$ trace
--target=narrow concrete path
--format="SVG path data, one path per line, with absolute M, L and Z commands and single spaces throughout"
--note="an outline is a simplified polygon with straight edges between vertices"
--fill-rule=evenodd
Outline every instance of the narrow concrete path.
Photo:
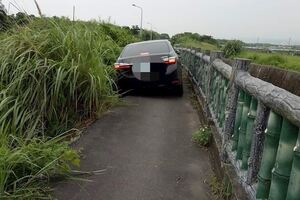
M 182 98 L 157 96 L 129 96 L 123 99 L 130 105 L 117 108 L 104 116 L 91 126 L 75 146 L 82 149 L 83 156 L 81 170 L 90 171 L 106 169 L 102 175 L 94 175 L 86 177 L 92 182 L 72 181 L 61 182 L 57 185 L 54 192 L 57 199 L 62 200 L 202 200 L 211 199 L 210 190 L 208 184 L 213 174 L 210 163 L 208 153 L 191 142 L 192 133 L 199 128 L 199 119 L 197 113 L 193 108 L 187 95 Z

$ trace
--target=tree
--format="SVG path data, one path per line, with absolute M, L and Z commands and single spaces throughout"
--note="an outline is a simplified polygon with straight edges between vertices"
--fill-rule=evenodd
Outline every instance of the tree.
M 128 26 L 122 26 L 122 29 L 124 29 L 128 31 L 130 31 L 130 27 Z
M 144 41 L 151 40 L 151 32 L 146 30 L 143 30 L 142 34 L 142 38 L 140 38 Z
M 160 39 L 165 39 L 170 40 L 170 36 L 166 33 L 162 33 L 161 35 L 160 33 Z
M 241 41 L 237 40 L 230 40 L 232 41 L 228 41 L 223 48 L 224 54 L 224 56 L 228 58 L 228 57 L 232 57 L 237 55 L 242 51 L 243 43 Z
M 139 34 L 140 28 L 139 29 L 138 25 L 133 25 L 131 28 L 131 33 L 136 36 Z
M 29 18 L 28 15 L 22 12 L 18 12 L 15 17 L 15 20 L 18 25 L 28 24 L 27 23 L 29 22 Z
M 7 28 L 8 22 L 7 17 L 6 10 L 4 6 L 1 1 L 1 0 L 0 1 L 0 31 L 5 30 Z

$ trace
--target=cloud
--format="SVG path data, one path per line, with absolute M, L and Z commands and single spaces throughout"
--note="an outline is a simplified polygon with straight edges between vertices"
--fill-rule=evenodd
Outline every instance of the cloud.
M 173 34 L 186 31 L 197 32 L 201 34 L 209 34 L 219 38 L 253 38 L 254 40 L 258 37 L 263 38 L 280 38 L 285 41 L 287 38 L 292 37 L 293 41 L 300 40 L 300 28 L 299 24 L 300 14 L 298 10 L 300 6 L 300 1 L 296 0 L 204 0 L 151 0 L 121 0 L 119 1 L 113 0 L 37 0 L 42 10 L 46 15 L 51 16 L 55 15 L 60 16 L 72 16 L 72 7 L 76 4 L 76 17 L 85 20 L 102 18 L 105 19 L 111 18 L 112 22 L 116 22 L 117 24 L 130 26 L 139 24 L 140 16 L 139 10 L 131 6 L 134 3 L 138 4 L 144 8 L 144 23 L 147 28 L 146 22 L 151 22 L 157 31 Z M 30 13 L 38 14 L 32 0 L 16 0 L 24 9 Z M 8 0 L 3 0 L 4 5 L 8 5 Z

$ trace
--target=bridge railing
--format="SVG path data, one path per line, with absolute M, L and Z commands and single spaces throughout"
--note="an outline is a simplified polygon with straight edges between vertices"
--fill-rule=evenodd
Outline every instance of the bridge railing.
M 300 199 L 300 97 L 260 79 L 251 76 L 248 72 L 250 60 L 244 59 L 236 59 L 233 66 L 227 65 L 221 60 L 222 56 L 222 52 L 213 52 L 209 55 L 189 49 L 183 48 L 178 48 L 181 55 L 181 61 L 186 68 L 189 74 L 205 102 L 204 111 L 207 118 L 212 118 L 222 138 L 222 158 L 224 162 L 229 161 L 234 165 L 241 182 L 252 199 L 287 199 L 291 200 Z

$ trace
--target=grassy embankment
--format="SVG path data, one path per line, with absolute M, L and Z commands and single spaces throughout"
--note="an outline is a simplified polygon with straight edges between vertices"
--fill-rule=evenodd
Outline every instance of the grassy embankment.
M 211 44 L 207 42 L 202 42 L 194 39 L 188 38 L 182 40 L 177 43 L 178 44 L 181 46 L 192 48 L 201 48 L 203 50 L 209 50 L 213 51 L 215 50 L 219 50 L 218 46 L 214 45 L 216 44 Z
M 252 52 L 250 51 L 242 51 L 237 57 L 247 58 L 252 60 L 253 63 L 261 64 L 265 65 L 269 65 L 279 67 L 284 69 L 296 71 L 300 72 L 300 56 L 294 56 L 285 54 L 273 53 Z
M 77 22 L 73 23 L 67 20 L 35 19 L 27 25 L 22 27 L 18 26 L 5 33 L 1 33 L 0 38 L 0 165 L 0 199 L 25 199 L 50 198 L 45 185 L 51 176 L 65 176 L 70 174 L 72 165 L 78 166 L 80 161 L 78 153 L 70 148 L 66 138 L 73 127 L 88 118 L 93 118 L 102 112 L 110 108 L 118 100 L 112 87 L 114 74 L 110 66 L 115 60 L 123 46 L 136 39 L 129 32 L 114 25 L 88 22 Z
M 265 65 L 269 65 L 274 66 L 281 68 L 300 72 L 300 56 L 294 56 L 285 54 L 273 53 L 254 52 L 250 51 L 243 50 L 241 53 L 231 58 L 233 58 L 238 57 L 251 59 L 253 63 Z M 184 47 L 193 48 L 200 48 L 204 50 L 221 50 L 221 47 L 214 42 L 206 41 L 208 42 L 203 42 L 190 37 L 191 36 L 183 36 L 177 39 L 175 44 L 177 44 Z
M 211 50 L 211 51 L 219 49 L 218 44 L 216 40 L 209 36 L 200 36 L 199 34 L 195 33 L 183 33 L 175 35 L 171 38 L 171 43 L 172 41 L 173 45 L 178 45 L 183 47 L 192 48 L 200 48 L 203 50 Z

